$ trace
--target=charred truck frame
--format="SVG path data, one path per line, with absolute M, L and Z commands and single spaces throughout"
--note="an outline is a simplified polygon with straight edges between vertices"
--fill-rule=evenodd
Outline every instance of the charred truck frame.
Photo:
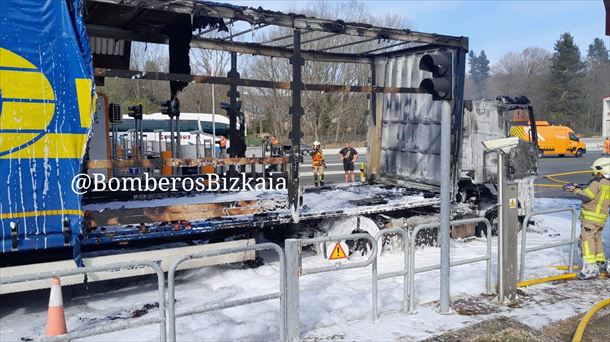
M 229 85 L 229 157 L 224 159 L 202 158 L 180 158 L 178 154 L 166 159 L 146 159 L 90 158 L 86 164 L 88 169 L 117 170 L 131 167 L 142 168 L 227 166 L 244 170 L 247 165 L 286 165 L 288 172 L 288 200 L 276 197 L 259 200 L 235 200 L 222 203 L 211 201 L 202 203 L 86 211 L 79 227 L 49 232 L 66 235 L 66 242 L 59 245 L 45 245 L 46 250 L 65 248 L 103 249 L 145 241 L 149 246 L 179 240 L 200 239 L 224 231 L 219 240 L 232 234 L 231 229 L 241 228 L 240 232 L 256 232 L 265 227 L 343 216 L 379 214 L 413 210 L 417 214 L 417 208 L 440 209 L 441 247 L 448 248 L 452 200 L 459 197 L 459 184 L 472 176 L 462 172 L 465 60 L 468 44 L 467 38 L 380 27 L 367 24 L 321 19 L 295 14 L 193 0 L 83 0 L 82 17 L 92 52 L 94 84 L 103 85 L 106 77 L 170 81 L 170 101 L 175 100 L 180 91 L 190 83 Z M 302 94 L 307 91 L 364 93 L 369 95 L 367 162 L 367 177 L 370 183 L 359 186 L 319 191 L 352 191 L 358 194 L 360 188 L 371 187 L 367 193 L 378 194 L 372 198 L 363 198 L 347 208 L 304 209 L 309 205 L 299 183 L 299 165 L 302 161 L 301 148 Z M 292 123 L 290 135 L 291 146 L 288 157 L 247 158 L 238 87 L 256 87 L 289 90 L 291 94 L 289 113 Z M 312 84 L 303 82 L 302 69 L 306 62 L 355 63 L 370 67 L 370 84 Z M 242 78 L 237 69 L 239 54 L 288 59 L 292 69 L 291 82 Z M 169 45 L 169 73 L 129 70 L 131 44 L 135 41 Z M 191 47 L 230 52 L 231 68 L 226 77 L 190 74 L 189 53 Z M 289 27 L 291 34 L 259 42 L 238 42 L 231 39 L 267 26 Z M 204 38 L 203 33 L 226 29 L 228 25 L 240 21 L 250 24 L 253 28 L 219 38 Z M 308 43 L 338 35 L 350 36 L 349 42 L 327 49 L 309 49 Z M 15 247 L 9 253 L 29 252 L 22 244 L 22 234 L 18 232 L 12 242 Z M 357 53 L 331 52 L 344 47 L 364 46 Z M 104 103 L 101 113 L 108 115 L 108 99 L 100 95 L 97 103 Z M 372 49 L 361 44 L 377 40 L 379 46 Z M 500 135 L 506 134 L 504 127 L 495 127 Z M 18 264 L 26 264 L 29 258 L 20 258 Z M 148 223 L 163 223 L 156 227 L 149 227 Z M 66 0 L 70 6 L 79 0 Z M 473 154 L 472 160 L 483 160 Z

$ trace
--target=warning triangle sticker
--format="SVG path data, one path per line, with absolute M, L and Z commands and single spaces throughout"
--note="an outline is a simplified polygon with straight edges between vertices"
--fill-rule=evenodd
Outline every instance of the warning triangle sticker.
M 340 243 L 336 243 L 334 248 L 333 248 L 332 252 L 329 257 L 329 260 L 343 259 L 347 258 L 347 256 Z
M 517 199 L 515 198 L 510 198 L 509 201 L 509 208 L 517 208 Z

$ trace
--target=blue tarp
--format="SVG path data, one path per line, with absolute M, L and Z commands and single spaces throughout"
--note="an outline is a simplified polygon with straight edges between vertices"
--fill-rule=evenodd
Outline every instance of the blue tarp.
M 18 251 L 64 246 L 64 235 L 62 231 L 65 220 L 70 229 L 68 239 L 73 245 L 82 228 L 82 212 L 80 198 L 71 188 L 71 181 L 80 170 L 90 128 L 94 93 L 91 57 L 86 30 L 81 14 L 82 4 L 80 0 L 0 0 L 0 221 L 1 239 L 0 253 L 11 252 L 11 223 L 16 224 L 18 231 Z

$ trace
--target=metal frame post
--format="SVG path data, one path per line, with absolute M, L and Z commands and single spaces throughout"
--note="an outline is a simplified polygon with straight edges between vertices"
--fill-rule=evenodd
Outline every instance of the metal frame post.
M 301 31 L 298 29 L 294 29 L 294 44 L 293 53 L 290 58 L 290 62 L 293 72 L 291 85 L 292 93 L 292 103 L 289 112 L 292 117 L 292 129 L 289 136 L 291 140 L 291 154 L 289 159 L 291 166 L 288 185 L 288 200 L 292 215 L 295 223 L 299 221 L 299 177 L 300 149 L 301 139 L 303 135 L 301 131 L 301 117 L 304 113 L 301 101 L 301 93 L 303 88 L 302 77 L 302 68 L 304 64 L 304 60 L 301 54 Z
M 286 332 L 285 330 L 286 341 L 299 341 L 300 330 L 299 323 L 299 278 L 301 274 L 301 261 L 300 257 L 301 249 L 301 240 L 295 239 L 287 239 L 285 242 L 286 264 L 286 313 L 285 317 L 286 323 Z
M 230 100 L 229 121 L 230 119 L 229 128 L 229 137 L 230 147 L 228 148 L 229 158 L 238 157 L 236 151 L 239 145 L 238 140 L 242 139 L 238 137 L 237 124 L 238 117 L 237 100 L 240 95 L 237 89 L 236 81 L 241 76 L 237 70 L 237 52 L 230 52 L 231 61 L 231 68 L 227 75 L 230 81 L 229 90 L 227 94 Z M 230 169 L 235 168 L 232 165 Z
M 504 204 L 503 201 L 505 181 L 504 154 L 502 151 L 497 151 L 497 177 L 498 181 L 497 198 L 497 225 L 498 247 L 498 269 L 497 273 L 498 277 L 498 288 L 497 290 L 499 303 L 504 303 L 504 260 L 503 256 L 504 252 L 503 249 L 504 244 L 503 217 L 503 208 Z
M 442 114 L 441 121 L 441 147 L 440 156 L 441 162 L 440 169 L 440 239 L 441 257 L 440 280 L 440 313 L 445 314 L 449 313 L 450 287 L 450 217 L 451 203 L 450 204 L 451 189 L 451 113 L 447 112 Z

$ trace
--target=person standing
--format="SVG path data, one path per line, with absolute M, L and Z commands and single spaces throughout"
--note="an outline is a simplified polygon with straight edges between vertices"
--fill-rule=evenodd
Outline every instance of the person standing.
M 604 154 L 608 156 L 610 156 L 610 138 L 607 137 L 604 142 Z
M 339 151 L 339 157 L 343 162 L 343 166 L 345 174 L 345 183 L 348 183 L 348 179 L 351 174 L 351 179 L 352 183 L 355 182 L 354 168 L 354 164 L 358 158 L 358 154 L 356 150 L 350 146 L 350 142 L 346 143 L 344 148 Z
M 324 155 L 319 141 L 315 141 L 313 144 L 314 149 L 310 153 L 312 160 L 312 167 L 314 179 L 314 183 L 316 187 L 320 186 L 324 186 L 324 172 L 325 164 Z
M 573 184 L 566 184 L 563 188 L 567 191 L 579 195 L 583 201 L 580 214 L 581 224 L 580 247 L 583 260 L 583 266 L 577 277 L 580 279 L 587 279 L 597 277 L 601 271 L 610 271 L 605 257 L 602 239 L 602 231 L 606 223 L 608 216 L 608 210 L 610 206 L 610 157 L 603 157 L 598 159 L 593 163 L 592 168 L 594 177 L 584 189 Z
M 227 140 L 225 136 L 223 135 L 221 135 L 219 139 L 220 157 L 222 159 L 226 158 Z

